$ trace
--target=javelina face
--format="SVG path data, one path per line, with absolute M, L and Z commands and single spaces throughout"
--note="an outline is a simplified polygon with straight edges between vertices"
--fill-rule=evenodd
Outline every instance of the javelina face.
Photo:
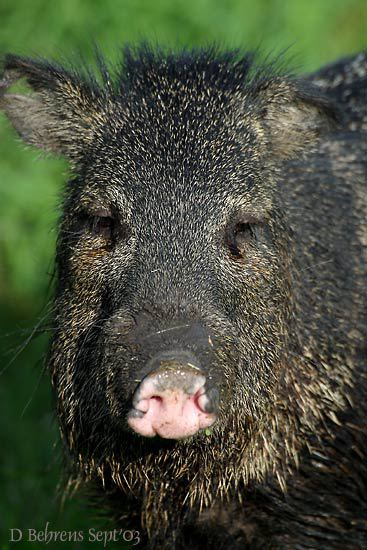
M 200 52 L 164 57 L 144 51 L 135 58 L 127 55 L 125 71 L 114 86 L 102 64 L 103 89 L 95 80 L 40 62 L 8 57 L 3 88 L 23 75 L 35 93 L 30 97 L 4 95 L 0 103 L 23 138 L 30 143 L 67 156 L 73 167 L 74 177 L 67 187 L 57 253 L 58 285 L 55 307 L 56 333 L 52 342 L 49 363 L 58 403 L 58 415 L 64 437 L 78 467 L 88 476 L 112 477 L 114 483 L 137 491 L 159 483 L 162 490 L 154 492 L 158 509 L 171 478 L 191 480 L 195 471 L 196 485 L 191 484 L 190 501 L 209 502 L 213 496 L 203 484 L 220 478 L 219 491 L 226 492 L 227 483 L 242 476 L 250 441 L 276 399 L 276 389 L 288 370 L 283 354 L 288 345 L 293 309 L 290 234 L 278 179 L 280 164 L 313 141 L 334 116 L 324 99 L 271 72 L 251 73 L 249 58 L 237 61 L 233 55 L 221 56 Z M 147 510 L 154 507 L 147 496 Z M 257 462 L 251 463 L 256 475 Z
M 65 312 L 65 294 L 73 312 L 62 324 L 75 323 L 75 308 L 80 311 L 80 328 L 75 336 L 68 336 L 68 348 L 74 339 L 77 356 L 56 370 L 56 387 L 71 394 L 61 405 L 73 423 L 82 415 L 84 430 L 90 434 L 98 416 L 110 417 L 120 439 L 128 426 L 143 435 L 158 435 L 169 438 L 183 438 L 213 424 L 213 430 L 220 429 L 234 413 L 244 424 L 261 415 L 277 376 L 281 354 L 283 325 L 287 309 L 286 284 L 281 272 L 283 252 L 275 235 L 281 223 L 272 213 L 272 199 L 268 182 L 263 180 L 251 143 L 256 137 L 251 127 L 239 134 L 234 126 L 235 113 L 227 101 L 218 120 L 219 101 L 215 98 L 206 99 L 206 113 L 200 114 L 204 107 L 196 96 L 188 102 L 186 120 L 178 116 L 187 101 L 176 85 L 163 106 L 155 106 L 154 115 L 135 100 L 113 135 L 104 136 L 93 160 L 89 160 L 82 177 L 71 184 L 71 196 L 67 203 L 59 247 L 61 281 L 68 285 L 60 290 L 61 309 Z M 156 378 L 143 402 L 140 393 L 146 394 L 144 377 L 166 366 L 174 374 L 178 369 L 183 384 L 190 385 L 186 391 L 179 382 L 166 392 L 156 387 Z M 60 355 L 56 338 L 54 356 L 58 363 Z M 152 410 L 159 400 L 162 412 Z M 200 406 L 198 400 L 201 394 L 206 403 Z M 196 384 L 195 379 L 200 372 L 202 380 Z

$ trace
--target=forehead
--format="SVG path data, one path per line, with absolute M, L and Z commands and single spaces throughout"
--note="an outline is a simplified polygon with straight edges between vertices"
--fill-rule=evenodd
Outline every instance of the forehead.
M 193 193 L 215 192 L 232 185 L 233 189 L 237 184 L 242 186 L 254 170 L 256 164 L 252 149 L 254 134 L 251 128 L 243 128 L 241 133 L 237 131 L 234 113 L 228 113 L 229 109 L 212 111 L 209 104 L 205 113 L 197 113 L 193 107 L 184 117 L 177 116 L 174 109 L 164 112 L 158 105 L 154 111 L 148 112 L 143 109 L 138 113 L 136 104 L 133 112 L 129 111 L 118 114 L 99 141 L 98 145 L 93 152 L 93 159 L 89 155 L 85 167 L 87 185 L 91 185 L 103 181 L 125 188 L 127 194 L 131 189 L 134 193 L 148 189 L 151 193 L 162 187 L 176 189 L 181 185 L 190 186 Z
M 234 205 L 239 209 L 245 209 L 255 203 L 259 205 L 263 202 L 264 196 L 254 174 L 254 168 L 250 161 L 250 156 L 236 148 L 211 151 L 209 148 L 197 151 L 180 149 L 175 159 L 176 140 L 172 138 L 172 145 L 167 142 L 168 147 L 159 149 L 157 142 L 152 148 L 141 149 L 139 143 L 132 142 L 126 147 L 117 140 L 109 143 L 106 150 L 101 149 L 94 162 L 90 163 L 80 187 L 81 198 L 89 202 L 98 202 L 106 206 L 112 205 L 125 212 L 141 210 L 147 212 L 160 209 L 171 212 L 178 208 L 182 211 L 210 211 L 214 214 L 217 210 L 230 209 Z
M 244 118 L 241 106 L 244 99 L 238 90 L 228 89 L 215 82 L 205 82 L 205 78 L 199 73 L 192 75 L 182 74 L 169 77 L 165 74 L 153 74 L 128 85 L 125 90 L 113 104 L 111 115 L 86 158 L 84 168 L 83 195 L 137 207 L 154 203 L 156 208 L 160 205 L 172 208 L 178 205 L 186 209 L 193 205 L 214 209 L 218 205 L 231 204 L 235 199 L 247 204 L 257 195 L 256 191 L 259 172 L 259 156 L 256 152 L 256 128 L 252 126 L 250 120 Z

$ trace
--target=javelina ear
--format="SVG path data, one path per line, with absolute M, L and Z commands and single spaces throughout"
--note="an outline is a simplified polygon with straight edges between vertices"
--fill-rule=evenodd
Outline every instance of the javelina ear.
M 96 129 L 103 121 L 103 113 L 98 109 L 101 93 L 96 83 L 86 81 L 75 74 L 65 70 L 61 67 L 44 61 L 29 59 L 12 55 L 6 55 L 3 65 L 4 69 L 3 76 L 0 82 L 0 107 L 5 113 L 22 139 L 27 143 L 46 151 L 66 156 L 70 160 L 75 160 L 81 152 L 93 139 Z M 24 79 L 30 88 L 31 94 L 9 94 L 5 93 L 12 85 L 20 79 Z
M 305 150 L 322 135 L 336 128 L 340 119 L 340 114 L 337 108 L 314 86 L 300 82 L 281 80 L 275 80 L 268 83 L 257 91 L 262 98 L 261 105 L 262 105 L 260 119 L 269 150 L 278 158 L 288 159 Z

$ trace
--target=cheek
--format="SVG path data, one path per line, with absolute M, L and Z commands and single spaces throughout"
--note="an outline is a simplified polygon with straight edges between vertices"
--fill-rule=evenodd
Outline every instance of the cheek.
M 240 259 L 220 260 L 220 265 L 217 276 L 220 287 L 220 295 L 225 310 L 229 316 L 240 320 L 249 313 L 253 316 L 258 313 L 259 315 L 267 308 L 271 310 L 275 307 L 275 305 L 279 306 L 280 295 L 282 294 L 281 289 L 278 263 L 269 255 L 265 255 L 256 250 L 248 251 L 247 257 Z
M 71 353 L 76 344 L 78 337 L 90 329 L 97 320 L 101 314 L 103 303 L 104 290 L 106 283 L 101 255 L 91 257 L 90 253 L 78 254 L 74 251 L 59 267 L 59 287 L 54 306 L 56 314 L 55 321 L 60 330 L 60 338 L 64 341 L 63 345 L 69 349 Z
M 104 265 L 108 256 L 108 251 L 104 248 L 93 246 L 92 243 L 87 240 L 82 240 L 75 245 L 70 247 L 70 254 L 66 263 L 68 274 L 67 274 L 72 284 L 78 285 L 78 287 L 85 285 L 85 286 L 89 287 L 91 282 L 94 284 L 101 282 L 105 273 Z

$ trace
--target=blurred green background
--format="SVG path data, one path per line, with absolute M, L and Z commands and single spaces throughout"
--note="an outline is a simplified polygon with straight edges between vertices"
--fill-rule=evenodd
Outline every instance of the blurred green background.
M 37 151 L 26 149 L 14 135 L 6 120 L 1 115 L 0 124 L 0 532 L 0 549 L 8 549 L 9 528 L 43 528 L 48 521 L 52 529 L 77 530 L 93 527 L 93 522 L 82 501 L 67 501 L 62 510 L 56 494 L 56 487 L 60 479 L 60 449 L 48 379 L 43 370 L 43 357 L 47 348 L 47 334 L 40 335 L 36 325 L 44 317 L 50 297 L 50 274 L 52 270 L 59 197 L 68 168 L 62 160 L 41 158 Z M 291 47 L 288 56 L 298 71 L 310 71 L 336 58 L 365 48 L 367 44 L 367 0 L 129 0 L 64 0 L 58 3 L 47 0 L 0 0 L 0 54 L 10 51 L 23 54 L 41 54 L 45 56 L 71 55 L 82 52 L 88 58 L 93 41 L 98 42 L 106 54 L 116 61 L 121 44 L 146 39 L 176 48 L 180 45 L 204 45 L 216 40 L 223 47 L 260 48 L 267 53 Z M 84 548 L 87 543 L 74 543 L 73 548 Z

